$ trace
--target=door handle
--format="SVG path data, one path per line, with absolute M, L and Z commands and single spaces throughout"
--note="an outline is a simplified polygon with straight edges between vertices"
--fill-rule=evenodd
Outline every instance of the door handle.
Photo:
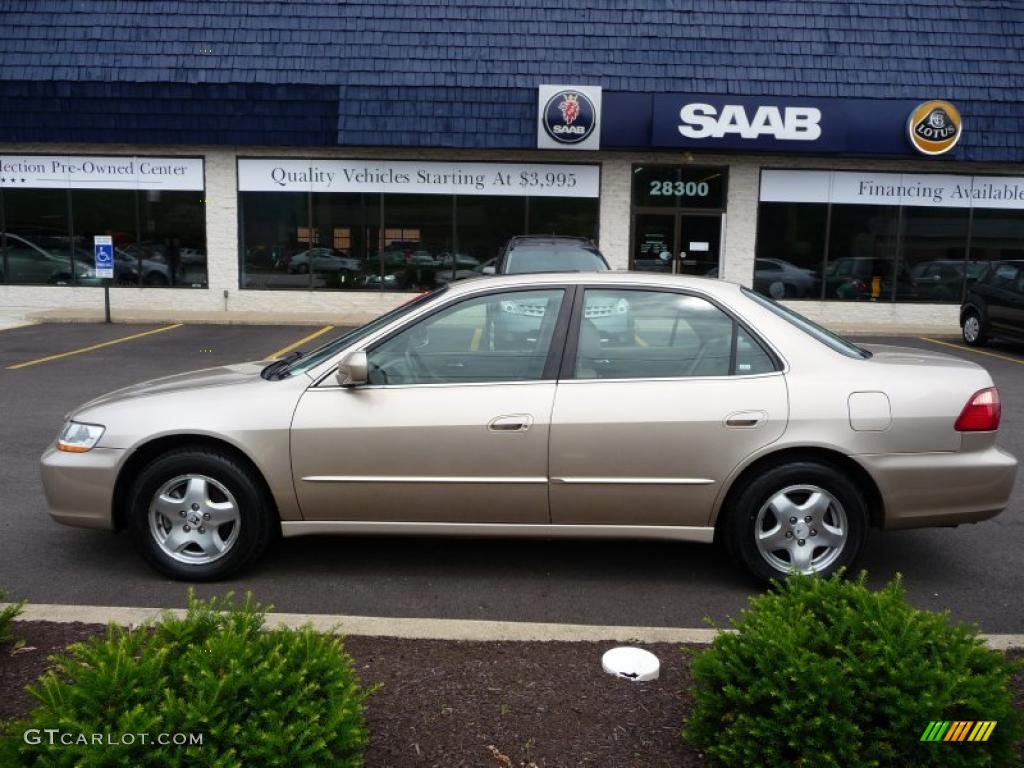
M 728 415 L 725 420 L 725 426 L 732 428 L 753 428 L 758 426 L 764 422 L 767 418 L 767 414 L 762 411 L 740 411 Z
M 527 432 L 533 423 L 533 419 L 532 415 L 526 414 L 513 414 L 495 417 L 488 424 L 488 430 L 495 432 Z

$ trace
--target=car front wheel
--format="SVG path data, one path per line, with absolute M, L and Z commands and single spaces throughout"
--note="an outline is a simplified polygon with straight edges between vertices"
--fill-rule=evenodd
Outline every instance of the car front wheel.
M 733 555 L 749 572 L 762 581 L 782 577 L 792 572 L 827 576 L 853 563 L 862 546 L 867 526 L 867 505 L 863 496 L 847 476 L 833 466 L 812 461 L 798 461 L 773 467 L 748 481 L 736 495 L 724 531 L 728 548 Z
M 964 342 L 970 346 L 983 346 L 987 340 L 987 330 L 981 317 L 977 312 L 972 310 L 965 315 L 962 328 L 962 334 Z
M 252 470 L 229 455 L 207 449 L 193 448 L 173 451 L 156 458 L 141 471 L 132 486 L 128 523 L 133 539 L 146 560 L 161 573 L 172 578 L 193 581 L 205 581 L 223 578 L 259 557 L 269 544 L 273 531 L 274 512 L 259 479 Z

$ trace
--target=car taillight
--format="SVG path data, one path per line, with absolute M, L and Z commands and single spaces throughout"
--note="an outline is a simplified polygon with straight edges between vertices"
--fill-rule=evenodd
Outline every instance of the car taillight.
M 998 429 L 1001 416 L 1001 406 L 998 391 L 994 386 L 979 391 L 973 395 L 963 409 L 954 426 L 955 430 L 961 432 L 994 431 Z

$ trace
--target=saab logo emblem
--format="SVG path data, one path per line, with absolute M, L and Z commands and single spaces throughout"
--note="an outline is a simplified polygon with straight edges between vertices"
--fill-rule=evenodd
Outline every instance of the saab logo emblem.
M 938 155 L 946 153 L 955 146 L 962 132 L 962 121 L 958 111 L 949 101 L 933 100 L 921 104 L 912 112 L 908 121 L 908 133 L 910 141 L 917 150 L 928 155 Z
M 596 111 L 592 102 L 585 94 L 574 90 L 562 90 L 552 96 L 547 102 L 543 110 L 542 121 L 545 132 L 554 140 L 563 144 L 576 144 L 585 140 L 593 131 L 597 123 Z

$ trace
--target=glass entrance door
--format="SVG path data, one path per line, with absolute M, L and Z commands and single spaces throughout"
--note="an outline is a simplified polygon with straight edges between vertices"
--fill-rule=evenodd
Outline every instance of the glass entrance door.
M 677 253 L 679 262 L 678 273 L 699 276 L 719 276 L 720 245 L 721 239 L 721 216 L 679 214 L 680 232 Z
M 636 213 L 634 219 L 631 268 L 638 271 L 648 271 L 705 276 L 711 271 L 713 276 L 717 276 L 720 256 L 721 234 L 721 214 L 659 213 Z
M 633 248 L 631 268 L 638 271 L 649 271 L 670 273 L 675 271 L 674 258 L 678 252 L 677 243 L 677 217 L 673 214 L 654 213 L 656 214 L 636 214 L 634 220 Z

